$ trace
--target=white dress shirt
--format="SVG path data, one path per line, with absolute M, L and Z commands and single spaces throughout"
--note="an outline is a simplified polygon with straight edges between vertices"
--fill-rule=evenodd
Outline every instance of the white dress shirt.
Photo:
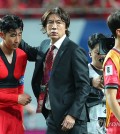
M 59 39 L 58 41 L 53 44 L 55 46 L 55 49 L 53 50 L 53 61 L 56 55 L 57 55 L 57 53 L 62 43 L 64 40 L 65 39 L 66 35 L 64 35 L 62 38 Z M 45 106 L 48 110 L 51 110 L 51 106 L 50 106 L 50 100 L 49 100 L 49 91 L 48 91 L 48 94 L 46 99 Z M 52 43 L 50 42 L 50 48 L 52 46 Z M 49 89 L 48 89 L 49 90 Z

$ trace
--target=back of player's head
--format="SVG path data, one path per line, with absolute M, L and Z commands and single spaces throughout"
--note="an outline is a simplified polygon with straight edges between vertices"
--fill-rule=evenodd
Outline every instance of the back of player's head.
M 107 19 L 107 24 L 112 33 L 114 37 L 117 37 L 116 32 L 117 29 L 120 29 L 120 10 L 118 10 L 114 12 L 109 15 Z

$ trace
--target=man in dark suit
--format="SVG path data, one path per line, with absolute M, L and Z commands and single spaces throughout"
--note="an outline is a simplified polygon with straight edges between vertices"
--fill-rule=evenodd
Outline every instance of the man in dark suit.
M 28 55 L 29 60 L 36 61 L 35 68 L 32 80 L 32 85 L 33 91 L 38 101 L 39 95 L 41 92 L 41 85 L 43 81 L 44 76 L 44 72 L 46 64 L 46 56 L 49 51 L 53 45 L 56 47 L 53 51 L 53 59 L 54 59 L 51 71 L 50 72 L 50 78 L 46 85 L 47 85 L 48 93 L 46 97 L 45 105 L 42 110 L 42 112 L 46 119 L 48 128 L 47 129 L 47 134 L 87 134 L 87 121 L 89 120 L 88 113 L 86 105 L 86 100 L 90 91 L 89 80 L 89 75 L 87 58 L 84 50 L 68 38 L 69 37 L 69 33 L 68 29 L 70 24 L 70 18 L 68 14 L 61 8 L 57 7 L 49 10 L 45 12 L 41 19 L 42 26 L 42 30 L 50 37 L 50 41 L 46 39 L 39 48 L 34 48 L 28 45 L 23 41 L 21 44 L 21 46 Z

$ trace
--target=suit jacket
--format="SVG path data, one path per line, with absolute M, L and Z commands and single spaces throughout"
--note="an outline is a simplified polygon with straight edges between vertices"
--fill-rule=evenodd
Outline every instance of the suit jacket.
M 48 84 L 50 101 L 52 111 L 54 120 L 55 120 L 58 125 L 63 121 L 65 115 L 69 114 L 70 115 L 76 118 L 76 120 L 81 120 L 86 121 L 89 119 L 88 112 L 86 105 L 86 100 L 90 91 L 89 78 L 88 64 L 87 57 L 84 50 L 77 45 L 73 42 L 67 37 L 66 37 L 60 47 L 54 61 L 53 65 L 50 79 Z M 27 54 L 29 60 L 34 61 L 35 59 L 35 67 L 32 80 L 32 88 L 35 95 L 37 99 L 41 90 L 40 86 L 43 74 L 43 62 L 44 64 L 46 54 L 49 48 L 49 40 L 44 40 L 44 44 L 39 47 L 34 47 L 34 48 L 28 45 L 23 41 L 22 40 L 21 47 Z M 48 113 L 46 109 L 44 108 L 42 112 L 46 119 Z

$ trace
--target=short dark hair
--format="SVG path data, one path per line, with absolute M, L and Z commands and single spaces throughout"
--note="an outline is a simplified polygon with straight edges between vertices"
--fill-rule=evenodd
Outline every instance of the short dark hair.
M 105 38 L 107 37 L 101 33 L 96 33 L 90 36 L 89 37 L 88 42 L 88 46 L 90 50 L 93 50 L 98 43 L 99 43 L 100 39 Z
M 120 10 L 118 10 L 114 12 L 109 15 L 107 19 L 107 24 L 112 33 L 115 38 L 116 36 L 116 31 L 119 27 L 120 29 Z
M 65 22 L 66 26 L 66 28 L 69 28 L 70 22 L 70 18 L 69 14 L 60 7 L 56 7 L 51 9 L 50 9 L 45 12 L 41 18 L 42 27 L 42 31 L 44 31 L 44 27 L 45 28 L 47 24 L 47 20 L 48 18 L 51 14 L 55 14 L 59 16 L 61 19 L 61 20 Z M 68 37 L 70 33 L 68 29 L 66 30 L 66 34 Z M 44 33 L 46 33 L 45 31 Z
M 6 33 L 10 31 L 12 28 L 14 30 L 18 28 L 22 28 L 20 29 L 23 30 L 23 23 L 22 18 L 21 20 L 18 16 L 14 15 L 5 15 L 4 17 L 0 19 L 0 31 Z

